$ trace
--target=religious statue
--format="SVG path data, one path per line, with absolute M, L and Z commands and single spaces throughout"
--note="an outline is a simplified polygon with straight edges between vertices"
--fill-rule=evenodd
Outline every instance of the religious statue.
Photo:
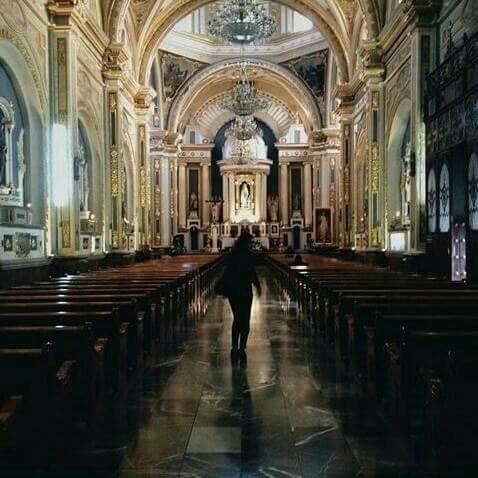
M 319 240 L 320 243 L 326 243 L 330 242 L 330 231 L 329 222 L 326 215 L 324 211 L 322 211 L 319 220 L 319 228 L 318 232 Z
M 249 208 L 249 203 L 250 193 L 248 184 L 244 181 L 241 186 L 240 197 L 240 204 L 241 208 L 245 208 L 245 209 Z
M 89 194 L 90 190 L 89 185 L 89 177 L 88 172 L 89 166 L 84 147 L 81 144 L 78 149 L 78 154 L 75 160 L 75 178 L 78 182 L 78 186 L 80 207 L 80 212 L 85 212 L 89 211 Z
M 190 192 L 189 205 L 190 214 L 197 216 L 199 208 L 199 204 L 198 197 L 195 191 Z
M 401 164 L 400 189 L 400 200 L 401 204 L 400 213 L 403 218 L 409 218 L 410 214 L 411 192 L 411 145 L 409 141 L 405 148 L 405 152 Z
M 270 196 L 267 202 L 269 210 L 269 214 L 271 222 L 277 222 L 278 220 L 278 206 L 279 200 L 278 196 Z
M 293 211 L 301 211 L 301 197 L 300 193 L 296 193 L 293 198 Z
M 214 223 L 218 223 L 220 219 L 221 205 L 221 201 L 217 199 L 214 199 L 211 203 L 211 214 L 212 222 Z

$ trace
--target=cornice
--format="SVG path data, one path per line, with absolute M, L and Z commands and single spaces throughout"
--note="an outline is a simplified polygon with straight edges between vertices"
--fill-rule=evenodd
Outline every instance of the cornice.
M 394 15 L 390 22 L 386 24 L 380 35 L 379 40 L 380 45 L 384 52 L 388 52 L 405 35 L 411 31 L 414 26 L 423 25 L 433 26 L 435 14 L 439 11 L 441 4 L 440 0 L 407 0 L 398 6 L 398 10 Z
M 300 144 L 282 143 L 278 142 L 274 144 L 276 148 L 281 151 L 296 150 L 306 150 L 309 148 L 309 144 Z
M 215 148 L 215 144 L 213 143 L 207 143 L 205 144 L 182 144 L 181 147 L 184 152 L 193 151 L 210 151 Z

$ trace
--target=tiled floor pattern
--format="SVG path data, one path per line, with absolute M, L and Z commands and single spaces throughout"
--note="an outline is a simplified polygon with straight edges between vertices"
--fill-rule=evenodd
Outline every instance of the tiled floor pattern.
M 313 339 L 301 334 L 295 319 L 284 315 L 273 287 L 264 269 L 262 279 L 265 286 L 263 297 L 255 297 L 247 368 L 232 367 L 230 361 L 230 326 L 232 319 L 229 307 L 224 299 L 216 297 L 196 331 L 175 356 L 158 363 L 147 383 L 141 405 L 144 417 L 136 442 L 123 461 L 119 473 L 120 478 L 144 477 L 231 478 L 238 477 L 343 478 L 366 477 L 376 478 L 415 477 L 414 469 L 397 457 L 397 446 L 380 433 L 373 407 L 351 387 L 337 379 L 332 365 L 322 356 Z

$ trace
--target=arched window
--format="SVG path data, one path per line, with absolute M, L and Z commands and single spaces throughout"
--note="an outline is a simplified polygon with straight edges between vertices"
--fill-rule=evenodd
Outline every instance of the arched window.
M 427 194 L 428 210 L 428 228 L 430 233 L 436 233 L 437 208 L 436 180 L 436 176 L 433 168 L 429 170 L 428 181 L 428 190 Z
M 440 206 L 439 211 L 439 228 L 441 232 L 449 232 L 450 228 L 450 185 L 449 172 L 448 168 L 446 164 L 444 164 L 441 169 L 440 175 L 439 192 L 439 202 Z
M 469 226 L 471 230 L 478 230 L 478 159 L 477 154 L 473 153 L 469 161 L 468 170 L 468 204 Z

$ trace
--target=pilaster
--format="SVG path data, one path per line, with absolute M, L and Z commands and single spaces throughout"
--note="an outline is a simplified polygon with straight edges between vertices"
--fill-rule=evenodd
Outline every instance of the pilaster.
M 50 228 L 52 232 L 52 251 L 61 256 L 75 255 L 79 249 L 79 215 L 78 198 L 75 190 L 74 171 L 74 164 L 77 147 L 77 133 L 76 68 L 76 45 L 72 27 L 72 18 L 77 4 L 73 0 L 51 1 L 48 6 L 51 23 L 49 31 L 50 62 L 51 134 L 51 159 L 50 163 L 51 187 L 53 203 Z
M 122 64 L 126 58 L 122 50 L 122 45 L 110 45 L 105 51 L 103 59 L 103 75 L 105 83 L 105 106 L 107 126 L 106 130 L 107 142 L 107 186 L 105 190 L 105 206 L 106 223 L 109 227 L 109 234 L 105 234 L 106 250 L 119 252 L 122 248 L 123 228 L 121 205 L 120 166 L 122 127 L 122 121 L 120 96 L 121 82 L 123 74 Z
M 171 246 L 172 237 L 177 231 L 178 226 L 175 217 L 177 218 L 176 212 L 178 208 L 177 165 L 177 161 L 179 150 L 179 142 L 181 138 L 179 134 L 159 130 L 152 128 L 150 135 L 150 148 L 152 176 L 151 189 L 152 193 L 152 215 L 151 228 L 153 236 L 153 246 L 166 248 Z

